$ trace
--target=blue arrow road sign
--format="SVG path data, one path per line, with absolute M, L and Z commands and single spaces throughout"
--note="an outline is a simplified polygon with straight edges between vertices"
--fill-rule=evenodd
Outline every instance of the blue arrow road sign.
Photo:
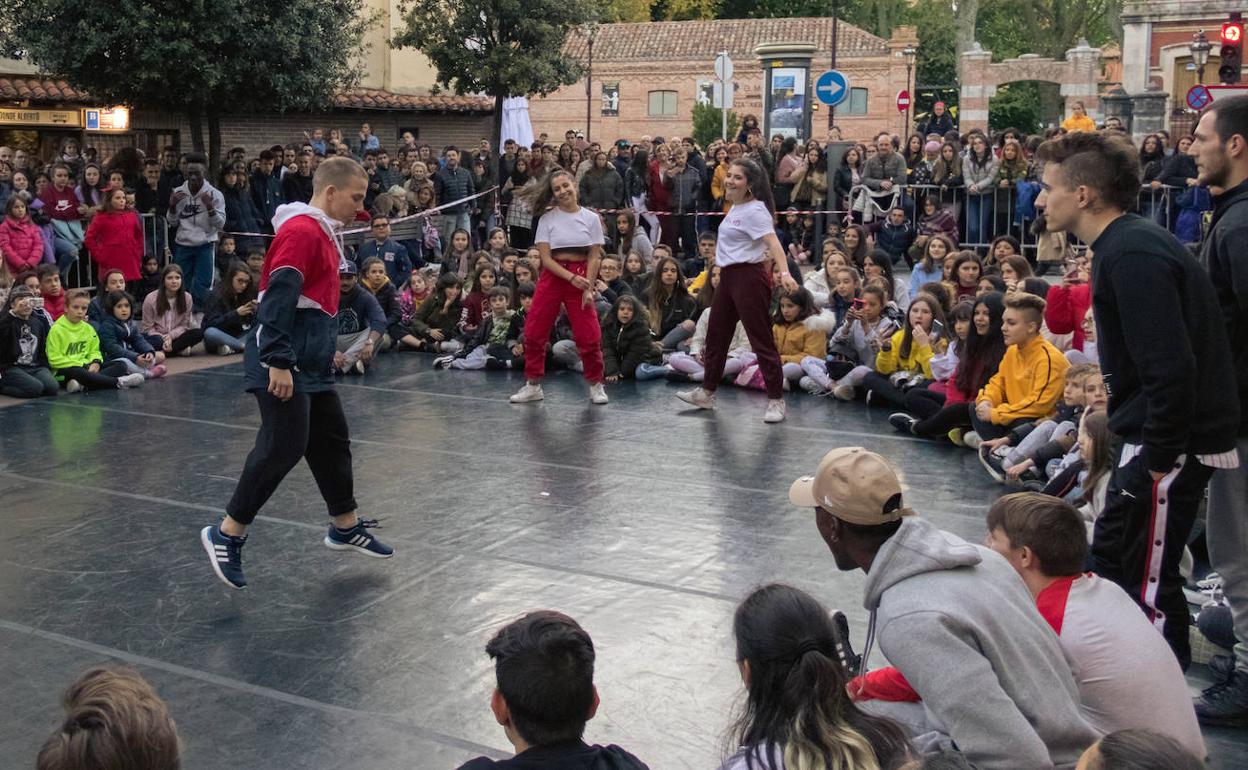
M 841 72 L 836 70 L 829 70 L 820 75 L 816 82 L 815 89 L 817 98 L 822 102 L 830 106 L 835 106 L 845 100 L 849 94 L 848 78 Z

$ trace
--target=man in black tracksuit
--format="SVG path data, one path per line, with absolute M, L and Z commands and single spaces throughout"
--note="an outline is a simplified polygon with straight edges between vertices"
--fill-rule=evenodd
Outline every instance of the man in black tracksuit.
M 1190 153 L 1195 156 L 1200 181 L 1215 189 L 1215 211 L 1199 257 L 1214 285 L 1230 345 L 1237 389 L 1224 388 L 1222 399 L 1239 402 L 1240 410 L 1237 439 L 1239 467 L 1218 469 L 1210 480 L 1207 525 L 1207 536 L 1211 565 L 1223 579 L 1223 592 L 1231 612 L 1236 641 L 1233 657 L 1218 671 L 1220 680 L 1205 690 L 1195 703 L 1198 719 L 1205 725 L 1248 725 L 1248 95 L 1217 100 L 1200 119 Z
M 1213 469 L 1233 464 L 1240 405 L 1224 396 L 1234 378 L 1225 327 L 1209 275 L 1172 235 L 1147 219 L 1128 213 L 1138 195 L 1140 171 L 1136 151 L 1123 139 L 1090 132 L 1076 132 L 1043 144 L 1039 157 L 1046 162 L 1038 206 L 1043 206 L 1051 228 L 1074 232 L 1093 251 L 1093 307 L 1102 372 L 1108 393 L 1109 428 L 1115 435 L 1111 466 L 1113 470 L 1103 513 L 1096 520 L 1089 562 L 1094 571 L 1124 586 L 1163 633 L 1184 669 L 1190 664 L 1189 614 L 1178 564 Z

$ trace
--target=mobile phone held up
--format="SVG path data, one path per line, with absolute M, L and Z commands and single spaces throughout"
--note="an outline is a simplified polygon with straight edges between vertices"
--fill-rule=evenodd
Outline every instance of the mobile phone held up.
M 855 311 L 860 312 L 865 308 L 865 301 L 861 298 L 856 297 L 852 300 L 851 305 L 851 309 Z
M 931 336 L 936 337 L 943 336 L 944 326 L 942 322 L 938 320 L 933 320 L 931 330 Z

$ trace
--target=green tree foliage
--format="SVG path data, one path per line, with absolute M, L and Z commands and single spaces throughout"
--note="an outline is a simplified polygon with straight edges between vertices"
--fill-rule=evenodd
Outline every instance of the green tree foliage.
M 331 105 L 336 90 L 358 83 L 364 34 L 375 19 L 360 0 L 198 0 L 178 5 L 176 12 L 157 13 L 150 3 L 127 0 L 105 3 L 83 3 L 72 0 L 9 0 L 0 11 L 0 52 L 21 57 L 90 94 L 95 102 L 145 109 L 182 111 L 190 118 L 194 149 L 204 151 L 201 123 L 208 123 L 210 158 L 215 167 L 220 151 L 220 115 L 230 113 L 319 110 Z
M 722 120 L 722 110 L 709 104 L 705 104 L 695 101 L 692 109 L 693 137 L 699 147 L 705 148 L 713 141 L 721 137 Z M 740 122 L 739 117 L 736 112 L 730 109 L 727 116 L 727 134 L 729 138 L 735 137 L 739 128 Z
M 501 133 L 502 103 L 509 96 L 546 95 L 581 78 L 584 68 L 579 61 L 563 52 L 564 42 L 571 30 L 597 19 L 598 4 L 593 0 L 409 0 L 401 6 L 405 25 L 392 42 L 397 47 L 412 47 L 424 54 L 437 70 L 437 83 L 459 94 L 486 93 L 495 99 L 493 139 L 496 146 Z
M 599 4 L 598 18 L 604 23 L 621 22 L 645 22 L 651 20 L 651 0 L 602 0 Z

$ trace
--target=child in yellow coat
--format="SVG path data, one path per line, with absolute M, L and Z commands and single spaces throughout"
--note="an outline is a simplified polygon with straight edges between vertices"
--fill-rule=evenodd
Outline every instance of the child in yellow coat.
M 773 335 L 782 363 L 786 389 L 790 388 L 790 381 L 800 380 L 804 375 L 801 363 L 804 359 L 813 358 L 823 361 L 826 357 L 828 336 L 836 327 L 835 314 L 829 311 L 817 314 L 812 294 L 806 289 L 800 287 L 794 291 L 780 296 L 779 305 L 773 318 Z M 762 388 L 761 377 L 755 364 L 744 368 L 737 379 L 737 385 Z

